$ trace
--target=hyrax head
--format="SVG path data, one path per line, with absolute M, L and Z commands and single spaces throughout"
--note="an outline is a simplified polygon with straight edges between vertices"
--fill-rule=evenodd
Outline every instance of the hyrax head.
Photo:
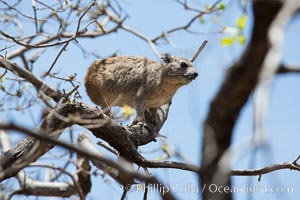
M 187 84 L 193 80 L 198 76 L 198 73 L 192 62 L 186 59 L 179 57 L 172 56 L 168 54 L 164 54 L 161 58 L 165 63 L 164 70 L 164 80 L 169 81 L 173 83 L 180 84 L 184 85 Z

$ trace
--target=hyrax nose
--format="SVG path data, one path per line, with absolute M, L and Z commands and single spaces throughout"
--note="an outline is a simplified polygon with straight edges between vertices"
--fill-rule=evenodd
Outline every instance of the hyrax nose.
M 194 75 L 194 79 L 198 76 L 198 72 L 196 72 L 192 75 Z
M 198 72 L 195 72 L 190 75 L 191 79 L 195 79 L 198 75 Z

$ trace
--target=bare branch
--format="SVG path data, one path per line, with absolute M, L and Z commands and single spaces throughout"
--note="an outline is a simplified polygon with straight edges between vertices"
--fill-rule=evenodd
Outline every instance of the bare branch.
M 38 29 L 37 12 L 37 10 L 36 12 L 37 8 L 36 5 L 35 0 L 32 0 L 32 6 L 34 13 L 34 19 L 36 31 L 37 34 L 39 32 Z
M 12 193 L 11 197 L 16 194 L 36 195 L 41 196 L 59 196 L 68 197 L 72 195 L 77 193 L 76 187 L 74 187 L 74 185 L 70 183 L 54 182 L 50 182 L 33 180 L 29 177 L 22 171 L 20 171 L 17 176 L 18 181 L 21 187 L 21 189 L 17 190 L 17 192 Z M 0 148 L 1 146 L 3 152 L 9 151 L 10 147 L 10 141 L 8 135 L 2 130 L 0 130 Z M 76 181 L 71 174 L 67 173 L 73 180 L 76 186 Z M 62 171 L 58 167 L 57 169 L 61 171 Z M 63 173 L 66 173 L 66 171 L 63 171 Z
M 79 135 L 77 140 L 77 144 L 79 148 L 91 153 L 98 154 L 102 156 L 104 155 L 99 151 L 91 140 L 87 133 L 84 133 Z M 104 172 L 110 176 L 115 180 L 121 184 L 121 182 L 119 179 L 118 174 L 118 170 L 117 170 L 114 168 L 112 168 L 108 165 L 98 161 L 98 160 L 91 158 L 91 160 L 96 167 Z
M 92 184 L 91 179 L 91 167 L 88 158 L 79 154 L 77 154 L 77 161 L 78 175 L 77 173 L 78 179 L 78 185 L 79 183 L 81 190 L 82 188 L 82 196 L 86 197 L 89 192 L 90 192 Z
M 76 123 L 87 127 L 95 136 L 104 140 L 116 149 L 117 149 L 120 154 L 139 165 L 152 168 L 173 168 L 194 171 L 198 170 L 197 166 L 177 162 L 165 161 L 167 162 L 148 161 L 139 154 L 136 149 L 138 146 L 146 144 L 154 140 L 157 135 L 157 133 L 166 118 L 166 114 L 164 109 L 168 109 L 168 105 L 165 105 L 158 113 L 161 119 L 159 124 L 155 125 L 148 124 L 150 128 L 142 128 L 138 125 L 133 126 L 126 128 L 114 122 L 107 117 L 103 115 L 101 111 L 94 108 L 83 103 L 69 104 L 58 105 L 55 111 L 51 111 L 43 123 L 42 128 L 43 132 L 47 132 L 53 134 L 55 132 L 57 138 L 64 128 Z M 39 140 L 46 142 L 50 142 L 52 145 L 43 147 L 43 149 L 38 156 L 40 156 L 52 147 L 54 140 L 43 134 L 44 135 L 32 132 L 28 133 L 28 130 L 17 127 L 17 130 L 35 137 Z M 9 166 L 8 164 L 17 161 L 2 161 L 1 165 Z M 106 121 L 99 127 L 99 119 L 105 119 Z M 4 127 L 14 129 L 15 125 L 3 125 Z M 81 116 L 81 118 L 77 119 L 70 116 L 75 115 Z M 18 149 L 18 152 L 14 152 L 19 156 L 22 156 Z M 92 125 L 90 126 L 86 126 L 87 121 Z M 31 148 L 29 145 L 22 148 Z M 12 159 L 19 159 L 17 156 Z M 92 123 L 91 119 L 96 121 Z M 52 127 L 50 129 L 46 127 Z
M 7 56 L 8 59 L 11 59 L 23 54 L 33 48 L 45 48 L 43 47 L 39 47 L 44 44 L 48 44 L 47 47 L 55 46 L 67 43 L 75 39 L 76 38 L 93 38 L 113 33 L 119 28 L 119 27 L 118 23 L 117 25 L 109 30 L 107 30 L 104 32 L 97 31 L 93 31 L 83 34 L 77 34 L 75 38 L 74 33 L 67 32 L 63 33 L 60 33 L 54 36 L 50 36 L 37 42 L 29 47 L 24 43 L 23 47 L 20 48 L 13 52 L 8 55 Z M 59 42 L 49 43 L 59 39 L 61 38 L 66 38 L 68 39 Z M 83 30 L 85 28 L 84 26 Z M 81 31 L 78 32 L 81 33 Z
M 118 170 L 123 173 L 136 178 L 140 180 L 155 184 L 157 184 L 163 187 L 163 184 L 154 177 L 142 174 L 136 172 L 130 171 L 126 168 L 112 160 L 105 157 L 97 153 L 91 152 L 75 147 L 72 145 L 64 142 L 58 141 L 58 140 L 48 136 L 39 134 L 30 130 L 23 128 L 13 124 L 2 124 L 1 126 L 0 124 L 0 129 L 7 130 L 13 130 L 21 132 L 34 137 L 38 139 L 43 141 L 47 141 L 47 143 L 51 143 L 50 149 L 51 147 L 52 149 L 52 145 L 58 145 L 60 146 L 76 152 L 80 154 L 104 163 Z M 1 181 L 7 178 L 17 171 L 19 171 L 20 166 L 22 168 L 28 165 L 28 163 L 33 161 L 37 159 L 35 155 L 33 159 L 27 161 L 29 162 L 24 166 L 17 165 L 17 166 L 12 169 L 7 169 L 8 166 L 5 166 L 3 162 L 3 155 L 1 155 L 0 160 L 0 165 L 4 170 L 0 172 L 0 179 Z M 175 199 L 170 192 L 162 196 L 163 199 Z M 46 148 L 49 150 L 49 147 Z
M 56 101 L 58 102 L 63 96 L 62 95 L 60 92 L 54 89 L 42 80 L 25 69 L 22 68 L 16 64 L 5 58 L 0 56 L 0 67 L 1 67 L 10 71 L 20 77 L 23 78 L 34 85 L 36 89 L 40 92 L 44 93 L 48 96 L 52 98 Z
M 22 41 L 15 38 L 15 37 L 8 34 L 0 30 L 0 34 L 16 43 L 17 44 L 18 44 L 24 47 L 29 48 L 43 48 L 56 46 L 67 43 L 73 40 L 77 37 L 76 34 L 75 34 L 68 38 L 68 39 L 53 43 L 48 44 L 44 44 L 36 45 L 37 44 L 32 45 L 27 43 L 22 42 Z M 59 36 L 53 36 L 56 38 Z
M 109 151 L 110 152 L 116 155 L 118 155 L 118 154 L 117 150 L 114 149 L 108 145 L 103 143 L 102 141 L 99 141 L 97 144 L 102 147 Z
M 123 25 L 121 25 L 121 28 L 135 35 L 141 39 L 147 42 L 155 54 L 158 59 L 160 59 L 161 55 L 157 49 L 153 42 L 150 38 L 148 38 L 140 33 L 134 30 L 127 26 Z
M 296 66 L 288 65 L 284 64 L 280 64 L 278 68 L 278 69 L 277 73 L 281 74 L 290 73 L 299 73 L 300 71 L 300 67 Z
M 190 60 L 192 62 L 194 62 L 197 58 L 201 52 L 205 47 L 208 42 L 206 39 L 197 50 L 194 54 Z
M 57 56 L 56 57 L 48 70 L 43 76 L 44 78 L 48 75 L 49 75 L 51 71 L 56 63 L 58 59 L 62 53 L 62 52 L 66 50 L 66 49 L 69 44 L 69 42 L 67 42 L 59 52 Z
M 255 114 L 258 123 L 257 124 L 255 132 L 262 134 L 265 132 L 264 127 L 264 120 L 266 119 L 267 107 L 269 99 L 269 94 L 273 77 L 279 69 L 282 52 L 282 47 L 284 40 L 284 29 L 290 20 L 293 15 L 300 6 L 300 3 L 296 0 L 291 0 L 283 3 L 282 7 L 279 11 L 274 18 L 267 33 L 270 47 L 262 63 L 262 68 L 261 72 L 258 77 L 258 83 L 256 89 L 256 95 L 254 100 L 257 107 Z
M 194 22 L 205 14 L 211 13 L 217 10 L 214 8 L 223 0 L 217 0 L 208 10 L 204 11 L 202 11 L 198 10 L 198 14 L 193 17 L 184 25 L 176 27 L 167 31 L 165 31 L 161 34 L 157 36 L 150 40 L 154 43 L 156 43 L 159 39 L 164 38 L 166 34 L 168 34 L 183 30 L 188 30 L 190 27 Z M 179 2 L 178 0 L 177 2 Z
M 13 195 L 18 194 L 28 195 L 43 196 L 49 196 L 64 197 L 68 197 L 72 195 L 77 194 L 80 190 L 78 189 L 79 187 L 76 180 L 75 179 L 72 174 L 68 173 L 67 171 L 63 171 L 63 173 L 68 175 L 69 176 L 73 179 L 73 183 L 55 182 L 50 182 L 44 181 L 34 180 L 29 177 L 22 171 L 18 173 L 18 178 L 20 186 L 20 189 Z M 63 169 L 52 167 L 54 166 L 46 166 L 49 167 L 54 168 L 61 171 Z M 41 165 L 35 165 L 35 167 L 41 167 Z M 81 198 L 81 200 L 85 199 Z
M 209 184 L 226 185 L 230 187 L 231 183 L 228 173 L 218 169 L 218 164 L 223 155 L 229 147 L 231 142 L 232 131 L 237 118 L 243 106 L 247 101 L 249 96 L 255 87 L 256 85 L 263 61 L 268 52 L 269 48 L 268 36 L 267 33 L 275 16 L 277 15 L 282 5 L 282 1 L 264 1 L 258 0 L 253 2 L 253 7 L 255 24 L 253 28 L 253 33 L 249 45 L 240 59 L 240 60 L 233 65 L 228 72 L 217 94 L 211 103 L 208 115 L 204 125 L 204 149 L 202 152 L 202 166 L 201 166 L 199 183 L 209 185 Z M 207 189 L 203 194 L 204 199 L 210 198 L 219 199 L 232 199 L 232 194 L 211 193 Z M 215 180 L 214 177 L 220 177 Z
M 62 44 L 66 44 L 72 41 L 73 40 L 75 40 L 78 35 L 82 35 L 81 32 L 80 27 L 81 21 L 82 19 L 91 8 L 94 4 L 95 5 L 96 0 L 93 0 L 92 2 L 83 13 L 79 18 L 77 25 L 76 31 L 72 36 L 65 40 L 59 41 L 54 43 L 46 44 L 45 43 L 37 45 L 31 45 L 27 43 L 22 42 L 22 40 L 17 40 L 15 37 L 8 34 L 0 30 L 0 34 L 18 44 L 27 48 L 44 48 L 48 47 L 57 46 Z M 37 21 L 36 18 L 34 18 L 35 22 Z M 58 38 L 60 37 L 58 36 L 54 36 Z M 85 27 L 83 30 L 84 30 L 87 28 Z
M 10 9 L 15 11 L 22 16 L 29 19 L 35 20 L 35 18 L 30 17 L 32 16 L 25 15 L 25 14 L 21 12 L 13 6 L 10 5 L 6 2 L 2 0 L 0 0 L 0 2 L 4 4 Z M 39 21 L 43 21 L 44 20 L 36 19 Z
M 4 131 L 0 129 L 0 146 L 2 150 L 2 152 L 4 152 L 8 151 L 11 147 L 10 141 L 8 136 Z
M 83 18 L 91 8 L 92 6 L 96 5 L 96 0 L 93 0 L 90 4 L 82 14 L 79 18 L 78 23 L 77 22 L 76 34 L 79 33 L 80 27 L 81 22 Z
M 183 1 L 177 0 L 173 0 L 178 3 L 184 7 L 184 9 L 196 12 L 198 13 L 202 11 L 200 10 L 195 8 L 188 5 L 187 1 L 181 2 Z
M 276 171 L 278 170 L 287 169 L 300 171 L 300 167 L 298 163 L 297 165 L 297 161 L 299 160 L 299 155 L 296 159 L 291 162 L 286 162 L 279 164 L 275 164 L 271 165 L 258 169 L 239 170 L 231 170 L 230 175 L 237 176 L 261 176 L 261 175 Z

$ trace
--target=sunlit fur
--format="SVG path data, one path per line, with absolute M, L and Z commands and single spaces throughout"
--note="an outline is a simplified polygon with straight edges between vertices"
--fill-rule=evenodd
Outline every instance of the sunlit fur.
M 144 110 L 150 108 L 157 108 L 162 105 L 168 103 L 172 98 L 178 88 L 189 83 L 198 75 L 195 66 L 189 61 L 179 57 L 168 57 L 168 63 L 162 64 L 143 57 L 133 56 L 119 56 L 95 61 L 90 67 L 85 77 L 85 84 L 86 90 L 89 96 L 94 103 L 104 108 L 111 104 L 119 106 L 129 105 L 135 108 L 137 112 L 137 120 L 144 121 Z M 186 62 L 189 66 L 183 69 L 180 65 L 181 62 Z

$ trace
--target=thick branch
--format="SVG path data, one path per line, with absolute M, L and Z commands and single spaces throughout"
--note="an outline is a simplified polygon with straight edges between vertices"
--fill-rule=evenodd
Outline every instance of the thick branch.
M 54 146 L 53 141 L 49 135 L 54 134 L 57 139 L 65 128 L 73 124 L 79 124 L 89 129 L 95 136 L 104 140 L 110 144 L 113 147 L 119 151 L 120 155 L 134 162 L 139 165 L 144 166 L 150 163 L 140 155 L 138 154 L 137 149 L 138 146 L 146 144 L 152 141 L 157 137 L 159 130 L 166 119 L 169 105 L 165 105 L 160 108 L 158 112 L 159 118 L 157 124 L 153 124 L 149 123 L 147 127 L 137 125 L 130 127 L 124 127 L 113 121 L 106 116 L 99 110 L 84 103 L 68 104 L 61 103 L 47 116 L 40 129 L 37 133 L 44 133 L 42 134 L 32 135 L 36 138 L 45 142 L 50 143 L 49 145 L 42 145 L 38 146 L 36 152 L 34 153 L 35 157 L 31 157 L 28 161 L 32 162 L 49 150 Z M 33 148 L 37 140 L 31 137 L 28 137 L 11 150 L 3 154 L 0 158 L 0 165 L 4 170 L 19 160 Z M 7 177 L 14 175 L 19 170 L 23 167 L 5 176 Z M 177 164 L 177 168 L 185 169 L 187 167 L 183 165 Z M 28 134 L 24 129 L 19 129 L 19 131 Z M 14 130 L 15 126 L 11 126 L 7 127 L 8 130 L 10 128 Z M 153 167 L 157 166 L 158 164 L 154 162 Z M 163 164 L 167 166 L 171 164 Z
M 78 183 L 80 186 L 80 187 L 82 190 L 83 195 L 86 197 L 89 192 L 90 192 L 92 184 L 91 177 L 91 168 L 89 160 L 86 156 L 82 156 L 81 154 L 77 154 L 77 165 L 76 165 L 78 169 L 78 175 L 77 173 L 78 179 Z
M 34 180 L 26 176 L 24 172 L 19 172 L 20 180 L 21 189 L 19 191 L 18 189 L 16 193 L 13 194 L 35 195 L 36 196 L 48 196 L 65 197 L 69 197 L 79 192 L 77 190 L 73 183 L 57 182 L 50 182 L 44 181 Z
M 93 153 L 93 154 L 103 156 L 103 154 L 99 151 L 91 140 L 87 133 L 84 133 L 79 135 L 77 140 L 77 144 L 80 149 L 84 149 L 86 152 Z M 102 162 L 100 162 L 96 159 L 94 159 L 92 158 L 91 160 L 94 165 L 99 169 L 103 171 L 110 176 L 115 180 L 121 184 L 121 182 L 118 176 L 118 170 L 117 170 L 114 168 L 112 168 L 108 165 Z
M 281 1 L 254 1 L 253 5 L 254 9 L 254 19 L 255 21 L 252 38 L 248 47 L 238 62 L 231 67 L 219 91 L 213 100 L 204 127 L 204 149 L 202 153 L 202 170 L 200 171 L 201 183 L 202 185 L 206 184 L 209 185 L 213 183 L 222 186 L 231 185 L 229 177 L 228 172 L 218 171 L 218 164 L 224 153 L 230 145 L 232 132 L 235 123 L 240 111 L 257 83 L 258 76 L 264 59 L 269 49 L 269 44 L 267 34 L 272 21 L 281 7 Z M 232 197 L 230 193 L 216 193 L 212 194 L 206 189 L 203 194 L 203 199 L 231 199 Z
M 50 182 L 34 180 L 27 176 L 26 176 L 25 172 L 21 171 L 17 174 L 17 178 L 21 187 L 22 188 L 18 190 L 11 195 L 11 196 L 17 194 L 35 195 L 42 196 L 59 196 L 68 197 L 77 193 L 76 187 L 73 186 L 75 185 L 71 183 L 57 182 Z M 10 141 L 8 135 L 2 130 L 0 130 L 0 147 L 1 147 L 3 152 L 4 152 L 8 151 L 11 147 L 10 146 Z
M 61 146 L 78 153 L 93 160 L 98 168 L 100 162 L 102 170 L 105 162 L 105 166 L 110 166 L 125 173 L 130 173 L 128 174 L 132 176 L 145 181 L 152 181 L 149 183 L 157 183 L 162 184 L 154 180 L 150 175 L 149 177 L 130 171 L 126 168 L 121 168 L 123 167 L 113 161 L 106 158 L 97 151 L 96 148 L 89 148 L 92 146 L 90 141 L 83 143 L 85 137 L 81 137 L 80 142 L 80 148 L 77 148 L 72 145 L 65 143 L 49 137 L 45 135 L 41 135 L 32 131 L 12 125 L 2 125 L 0 128 L 5 129 L 10 129 L 20 131 L 25 133 L 45 142 L 50 143 Z M 276 170 L 285 169 L 292 169 L 300 171 L 299 165 L 297 163 L 299 157 L 290 163 L 275 164 L 260 169 L 252 170 L 231 170 L 230 174 L 236 176 L 249 176 L 260 175 L 271 172 Z M 195 172 L 200 170 L 199 167 L 188 164 L 173 162 L 161 162 L 147 161 L 147 167 L 162 168 L 171 168 L 182 169 Z M 28 189 L 23 191 L 22 194 L 37 194 L 39 193 L 30 193 L 35 187 L 39 187 L 44 188 L 43 183 L 34 182 L 34 187 Z M 117 175 L 116 171 L 112 170 L 113 174 L 109 174 L 118 181 Z M 47 194 L 47 192 L 43 192 L 42 188 L 39 194 Z M 63 192 L 67 196 L 68 193 L 67 190 Z M 0 179 L 3 178 L 0 172 Z M 65 186 L 69 187 L 73 185 Z M 1 164 L 2 159 L 0 159 Z
M 258 82 L 255 93 L 256 93 L 254 101 L 255 111 L 255 128 L 254 132 L 262 134 L 265 132 L 264 121 L 266 120 L 267 106 L 269 99 L 271 86 L 273 78 L 279 69 L 282 52 L 282 46 L 284 42 L 284 30 L 286 26 L 297 9 L 300 5 L 297 0 L 291 0 L 284 2 L 282 7 L 276 15 L 273 20 L 269 29 L 268 28 L 269 49 L 266 55 L 262 64 L 262 68 L 258 78 Z
M 38 147 L 44 151 L 47 149 L 49 150 L 53 145 L 57 145 L 61 146 L 85 156 L 86 156 L 99 162 L 101 162 L 118 170 L 121 172 L 138 179 L 150 183 L 157 184 L 163 187 L 163 184 L 153 176 L 146 175 L 142 174 L 129 170 L 121 165 L 101 155 L 94 152 L 86 151 L 86 149 L 81 149 L 73 146 L 73 145 L 63 142 L 57 140 L 57 139 L 50 137 L 45 136 L 47 135 L 42 135 L 27 129 L 13 125 L 10 124 L 6 125 L 0 125 L 0 129 L 11 130 L 19 131 L 34 137 L 40 140 L 44 141 L 43 147 Z M 18 172 L 20 168 L 24 168 L 25 166 L 16 165 L 12 164 L 8 167 L 6 161 L 5 157 L 9 156 L 10 160 L 14 160 L 15 163 L 25 155 L 20 152 L 15 152 L 15 147 L 8 152 L 4 153 L 0 158 L 0 167 L 4 170 L 0 172 L 0 181 L 1 181 L 13 175 Z M 163 199 L 175 199 L 170 192 L 162 196 Z M 41 151 L 37 151 L 33 159 L 29 160 L 27 164 L 37 159 L 37 154 L 41 156 L 42 155 Z M 30 146 L 23 146 L 24 149 L 33 148 Z M 63 123 L 58 123 L 58 126 L 62 126 Z M 12 165 L 15 168 L 11 168 Z M 32 156 L 32 154 L 30 158 L 34 156 Z

